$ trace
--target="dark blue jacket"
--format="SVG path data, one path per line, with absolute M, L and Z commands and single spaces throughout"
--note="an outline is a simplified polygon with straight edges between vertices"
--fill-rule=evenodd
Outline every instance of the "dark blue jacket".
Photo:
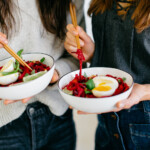
M 113 10 L 105 12 L 106 13 L 95 15 L 97 16 L 93 15 L 92 20 L 93 30 L 93 34 L 95 42 L 95 51 L 91 66 L 98 66 L 111 67 L 118 68 L 130 73 L 133 77 L 135 82 L 140 83 L 150 83 L 150 28 L 146 29 L 141 33 L 137 33 L 136 29 L 134 27 L 134 23 L 131 19 L 131 15 L 133 11 L 132 9 L 129 11 L 124 21 L 120 16 L 118 16 L 115 9 L 113 9 Z
M 134 27 L 134 23 L 131 19 L 132 12 L 134 11 L 134 8 L 129 10 L 124 20 L 119 16 L 118 16 L 114 5 L 113 9 L 109 11 L 104 12 L 103 14 L 93 15 L 92 20 L 93 35 L 95 42 L 95 51 L 94 56 L 92 60 L 91 66 L 93 67 L 97 66 L 102 67 L 109 67 L 118 68 L 127 72 L 131 74 L 134 78 L 134 82 L 143 84 L 150 83 L 150 28 L 145 29 L 142 33 L 138 33 Z M 121 111 L 118 113 L 110 113 L 99 115 L 99 123 L 96 136 L 96 150 L 150 150 L 150 101 L 146 101 L 134 106 L 130 109 Z

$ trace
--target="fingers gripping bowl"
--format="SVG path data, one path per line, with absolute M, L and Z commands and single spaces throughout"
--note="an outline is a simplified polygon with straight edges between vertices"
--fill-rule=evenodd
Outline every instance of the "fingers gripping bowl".
M 50 67 L 50 70 L 49 70 L 41 76 L 31 81 L 22 83 L 16 84 L 12 86 L 6 86 L 4 87 L 0 86 L 0 98 L 3 99 L 17 100 L 25 98 L 31 97 L 39 93 L 45 89 L 49 84 L 52 78 L 54 71 L 55 66 L 54 63 L 54 59 L 50 56 L 45 54 L 39 53 L 30 53 L 22 55 L 23 60 L 28 61 L 38 61 L 42 59 L 43 58 L 45 58 L 44 63 L 45 64 Z M 13 58 L 10 58 L 0 61 L 0 66 L 4 66 L 5 64 L 11 60 L 12 60 L 16 61 Z
M 98 67 L 94 68 L 91 68 L 83 69 L 82 75 L 83 74 L 84 76 L 85 72 L 88 77 L 91 76 L 96 75 L 101 76 L 111 75 L 115 77 L 126 78 L 126 84 L 130 87 L 126 91 L 117 95 L 113 96 L 97 98 L 93 97 L 92 98 L 82 97 L 78 97 L 65 93 L 63 89 L 70 81 L 74 79 L 75 75 L 79 73 L 79 71 L 75 71 L 68 74 L 64 76 L 60 79 L 58 84 L 59 88 L 59 91 L 62 96 L 67 103 L 74 108 L 81 111 L 91 113 L 102 113 L 106 112 L 111 111 L 116 108 L 116 103 L 121 100 L 126 99 L 130 94 L 132 90 L 133 86 L 133 79 L 131 75 L 124 71 L 112 68 L 109 68 Z

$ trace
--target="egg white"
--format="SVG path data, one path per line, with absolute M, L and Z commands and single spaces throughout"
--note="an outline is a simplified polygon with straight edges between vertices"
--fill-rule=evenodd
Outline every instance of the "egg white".
M 13 66 L 14 61 L 13 60 L 9 60 L 3 67 L 0 71 L 1 72 L 10 72 L 14 70 L 14 64 Z
M 92 91 L 93 95 L 97 97 L 107 96 L 111 96 L 115 91 L 118 87 L 119 85 L 116 79 L 110 77 L 102 76 L 95 76 L 97 77 L 93 78 L 93 81 L 95 85 L 95 87 Z M 96 89 L 97 87 L 101 87 L 100 86 L 106 87 L 110 87 L 110 90 L 105 91 L 101 90 L 101 91 Z
M 7 85 L 12 83 L 16 81 L 17 81 L 18 77 L 19 77 L 19 73 L 18 72 L 10 75 L 3 76 L 0 76 L 0 85 Z

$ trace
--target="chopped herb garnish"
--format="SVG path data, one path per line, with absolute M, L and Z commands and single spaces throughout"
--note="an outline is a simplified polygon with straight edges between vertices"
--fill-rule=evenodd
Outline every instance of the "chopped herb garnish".
M 91 79 L 90 79 L 85 83 L 87 88 L 90 90 L 91 90 L 96 87 L 95 86 L 95 85 L 93 80 Z
M 125 83 L 126 79 L 124 76 L 122 79 Z
M 92 92 L 88 90 L 85 90 L 85 94 L 91 94 Z
M 45 60 L 45 57 L 43 57 L 40 61 L 42 64 Z
M 26 72 L 25 77 L 29 76 L 28 72 L 27 74 Z

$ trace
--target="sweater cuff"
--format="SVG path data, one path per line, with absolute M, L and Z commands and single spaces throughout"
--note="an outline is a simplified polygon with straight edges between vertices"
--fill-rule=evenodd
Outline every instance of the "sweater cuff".
M 35 100 L 36 99 L 42 103 L 48 106 L 50 110 L 54 115 L 59 116 L 63 115 L 66 111 L 68 108 L 68 104 L 64 101 L 57 88 L 57 85 L 56 84 L 52 86 L 49 86 L 43 91 L 35 96 Z

